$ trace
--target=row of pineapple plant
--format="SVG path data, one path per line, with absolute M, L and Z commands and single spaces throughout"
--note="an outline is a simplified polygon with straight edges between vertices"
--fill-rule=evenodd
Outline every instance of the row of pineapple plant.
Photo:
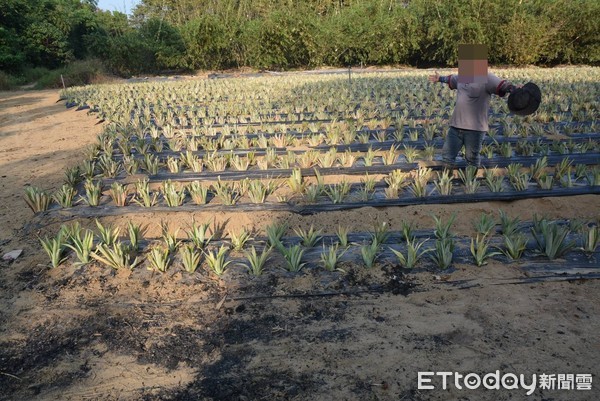
M 528 167 L 518 163 L 511 163 L 505 168 L 483 168 L 481 173 L 474 165 L 457 170 L 456 174 L 449 170 L 435 171 L 424 166 L 411 171 L 394 170 L 379 180 L 367 173 L 359 182 L 351 183 L 345 178 L 335 184 L 326 184 L 318 169 L 314 169 L 315 178 L 310 180 L 303 176 L 300 169 L 294 169 L 287 179 L 252 180 L 248 178 L 236 181 L 217 181 L 211 184 L 195 180 L 188 184 L 167 180 L 158 186 L 151 187 L 148 178 L 140 179 L 134 184 L 126 184 L 114 181 L 107 190 L 109 198 L 116 207 L 134 204 L 144 207 L 152 207 L 161 204 L 171 207 L 178 207 L 190 200 L 197 205 L 205 205 L 214 197 L 223 205 L 235 205 L 245 196 L 252 203 L 265 203 L 273 194 L 278 202 L 288 202 L 292 196 L 308 203 L 315 203 L 328 199 L 335 204 L 351 201 L 368 201 L 376 198 L 397 199 L 405 194 L 419 198 L 430 196 L 447 196 L 459 194 L 474 194 L 485 188 L 488 192 L 521 191 L 536 188 L 547 190 L 559 187 L 566 188 L 585 185 L 593 187 L 600 185 L 600 166 L 573 165 L 569 158 L 565 158 L 559 163 L 551 167 L 544 156 Z M 82 178 L 77 168 L 67 169 L 65 184 L 51 195 L 36 187 L 26 187 L 24 200 L 35 213 L 48 210 L 53 202 L 65 209 L 81 202 L 91 207 L 107 204 L 101 200 L 105 189 L 101 180 L 85 179 L 81 195 L 76 188 Z M 277 196 L 276 190 L 283 188 Z
M 449 116 L 436 115 L 429 118 L 411 118 L 404 113 L 394 112 L 384 117 L 367 119 L 361 117 L 320 121 L 300 120 L 296 122 L 265 122 L 258 124 L 223 124 L 219 125 L 205 124 L 191 124 L 185 127 L 169 124 L 160 126 L 153 120 L 148 121 L 144 118 L 130 120 L 125 126 L 136 135 L 156 138 L 160 137 L 170 139 L 175 135 L 188 136 L 246 135 L 264 134 L 265 136 L 290 133 L 297 135 L 326 134 L 330 131 L 353 131 L 357 134 L 372 133 L 373 139 L 377 139 L 374 134 L 382 135 L 380 131 L 388 132 L 388 137 L 397 132 L 413 135 L 418 132 L 424 140 L 431 140 L 443 127 L 447 127 L 449 120 Z M 554 121 L 545 123 L 517 121 L 510 115 L 490 116 L 490 127 L 489 136 L 494 137 L 538 137 L 546 135 L 566 135 L 592 133 L 598 133 L 598 124 L 596 120 L 586 121 L 574 121 L 572 115 L 561 115 Z
M 255 125 L 225 124 L 216 126 L 211 124 L 201 125 L 192 124 L 184 127 L 170 124 L 159 126 L 155 120 L 133 119 L 123 125 L 129 134 L 137 137 L 168 140 L 177 137 L 204 137 L 257 135 L 272 136 L 290 135 L 294 137 L 324 134 L 329 143 L 334 144 L 344 143 L 348 144 L 359 135 L 359 139 L 376 141 L 393 140 L 404 137 L 409 137 L 414 141 L 419 139 L 431 141 L 434 137 L 443 137 L 449 119 L 437 115 L 429 119 L 409 119 L 402 114 L 393 114 L 382 119 L 376 118 L 368 120 L 361 118 L 344 120 L 341 122 L 336 119 L 326 121 L 312 122 L 304 120 L 295 123 L 285 122 L 262 123 Z M 489 134 L 492 138 L 497 137 L 512 138 L 510 137 L 534 138 L 546 135 L 564 135 L 598 133 L 598 125 L 596 121 L 582 122 L 572 122 L 572 116 L 560 116 L 560 120 L 552 123 L 534 123 L 512 122 L 511 116 L 499 116 L 495 122 L 492 116 Z
M 107 153 L 119 153 L 125 156 L 134 153 L 144 155 L 150 151 L 157 152 L 180 152 L 186 150 L 194 151 L 241 150 L 294 147 L 316 147 L 364 144 L 380 145 L 384 142 L 395 142 L 396 146 L 400 144 L 418 146 L 422 144 L 441 147 L 441 141 L 446 135 L 446 126 L 430 125 L 421 134 L 418 130 L 380 129 L 373 131 L 358 131 L 347 129 L 335 129 L 322 133 L 293 133 L 287 132 L 271 134 L 260 133 L 250 136 L 237 133 L 229 135 L 186 135 L 174 132 L 167 137 L 161 138 L 156 132 L 147 137 L 134 135 L 126 130 L 114 135 L 114 141 L 104 137 L 99 143 L 113 146 L 113 150 L 107 149 Z M 500 146 L 507 146 L 509 156 L 514 146 L 516 151 L 524 155 L 531 155 L 544 152 L 548 155 L 550 151 L 562 154 L 569 153 L 582 153 L 597 150 L 599 146 L 597 138 L 589 138 L 562 140 L 555 140 L 551 143 L 526 136 L 515 144 L 498 138 L 494 134 L 490 136 L 493 142 L 486 145 L 497 154 L 504 155 L 508 152 Z
M 382 118 L 374 118 L 366 119 L 360 116 L 339 120 L 335 118 L 330 120 L 320 121 L 300 120 L 296 122 L 266 122 L 255 124 L 226 123 L 217 125 L 211 124 L 158 124 L 154 118 L 134 117 L 123 125 L 130 132 L 139 137 L 161 138 L 170 139 L 177 135 L 199 137 L 203 136 L 234 135 L 250 135 L 263 134 L 267 136 L 278 134 L 310 135 L 315 134 L 326 134 L 330 131 L 352 131 L 357 134 L 367 132 L 374 134 L 381 131 L 390 132 L 398 131 L 408 134 L 416 131 L 422 135 L 424 139 L 431 140 L 440 129 L 448 125 L 448 118 L 437 115 L 424 119 L 409 118 L 405 113 L 395 112 Z M 559 120 L 547 123 L 517 121 L 510 115 L 491 116 L 490 127 L 490 136 L 519 137 L 538 137 L 546 134 L 555 135 L 581 133 L 597 133 L 598 125 L 596 121 L 574 122 L 571 115 L 561 115 Z
M 427 140 L 443 136 L 448 124 L 448 117 L 433 116 L 426 119 L 409 119 L 402 114 L 392 115 L 381 118 L 375 118 L 368 120 L 347 118 L 341 123 L 336 119 L 314 122 L 303 120 L 296 122 L 267 122 L 254 125 L 226 124 L 219 125 L 203 124 L 173 125 L 169 124 L 160 126 L 153 120 L 133 119 L 124 123 L 130 132 L 138 137 L 168 140 L 176 136 L 183 137 L 193 136 L 198 137 L 208 136 L 209 137 L 238 135 L 256 135 L 261 134 L 267 137 L 277 135 L 307 136 L 312 135 L 325 134 L 331 143 L 351 143 L 351 133 L 360 138 L 368 138 L 373 141 L 396 140 L 400 137 Z M 492 117 L 490 136 L 532 138 L 548 135 L 598 134 L 598 126 L 596 121 L 582 122 L 573 121 L 571 116 L 560 116 L 560 120 L 552 123 L 540 123 L 506 122 L 507 116 L 501 116 L 496 123 Z M 346 134 L 340 137 L 338 131 L 342 131 Z
M 411 144 L 419 139 L 417 131 L 411 131 L 406 141 L 402 132 L 388 132 L 381 130 L 374 133 L 367 132 L 356 134 L 352 131 L 339 129 L 330 131 L 325 134 L 313 134 L 299 137 L 288 133 L 272 135 L 268 137 L 262 134 L 252 137 L 238 135 L 227 137 L 192 136 L 188 137 L 175 136 L 165 141 L 155 136 L 148 140 L 134 136 L 129 131 L 112 126 L 98 136 L 98 143 L 95 147 L 96 153 L 101 152 L 108 157 L 118 155 L 130 158 L 134 156 L 144 156 L 154 153 L 171 152 L 172 154 L 203 151 L 208 156 L 218 151 L 222 153 L 235 150 L 269 149 L 278 148 L 310 146 L 339 146 L 357 144 L 370 144 L 373 136 L 380 142 L 387 141 L 390 133 L 397 143 L 392 145 L 386 144 L 384 148 L 391 146 L 398 148 L 401 143 L 404 148 L 425 147 L 424 153 L 426 157 L 434 149 L 441 146 L 441 141 L 426 140 L 417 144 Z M 523 156 L 596 152 L 600 143 L 596 138 L 582 138 L 548 142 L 540 140 L 521 139 L 515 143 L 503 140 L 499 141 L 492 135 L 492 142 L 486 143 L 481 151 L 483 155 L 489 158 L 496 156 L 510 157 L 515 153 Z M 446 131 L 442 130 L 438 135 L 444 137 Z
M 132 269 L 144 262 L 148 269 L 165 273 L 176 261 L 186 272 L 193 273 L 202 265 L 219 277 L 229 265 L 240 258 L 232 259 L 230 253 L 245 257 L 243 263 L 251 274 L 261 275 L 274 251 L 280 254 L 288 271 L 297 272 L 315 260 L 304 256 L 320 243 L 322 248 L 317 263 L 329 271 L 341 270 L 338 262 L 345 253 L 356 253 L 366 268 L 372 268 L 386 253 L 394 255 L 394 262 L 405 268 L 414 268 L 424 259 L 428 259 L 438 268 L 445 269 L 451 266 L 455 257 L 458 239 L 451 229 L 456 216 L 452 215 L 448 220 L 432 215 L 435 225 L 433 230 L 416 234 L 415 226 L 405 221 L 395 234 L 400 242 L 389 241 L 392 233 L 386 222 L 375 222 L 367 240 L 363 238 L 358 244 L 350 241 L 350 227 L 338 226 L 334 236 L 325 236 L 313 227 L 292 230 L 298 236 L 293 239 L 283 237 L 290 228 L 284 223 L 276 223 L 266 227 L 264 240 L 255 240 L 253 231 L 243 228 L 237 232 L 229 231 L 226 236 L 211 222 L 197 223 L 194 219 L 185 231 L 185 238 L 181 238 L 178 230 L 172 231 L 166 223 L 161 222 L 161 239 L 144 240 L 144 228 L 129 221 L 123 236 L 120 228 L 102 224 L 96 219 L 97 231 L 82 228 L 79 223 L 61 226 L 56 237 L 44 237 L 39 240 L 49 257 L 52 268 L 66 263 L 70 249 L 74 266 L 85 266 L 95 261 L 115 269 Z M 572 220 L 569 224 L 535 217 L 527 235 L 526 226 L 517 218 L 511 218 L 501 211 L 497 221 L 492 214 L 483 213 L 473 224 L 473 234 L 469 241 L 471 260 L 477 266 L 484 266 L 489 259 L 499 255 L 510 261 L 519 260 L 528 249 L 532 255 L 542 255 L 551 261 L 577 249 L 591 256 L 596 251 L 600 242 L 599 226 Z
M 294 167 L 309 168 L 317 166 L 322 168 L 382 165 L 392 165 L 398 163 L 412 163 L 418 161 L 430 161 L 436 159 L 440 151 L 436 145 L 428 144 L 421 148 L 405 144 L 401 146 L 393 144 L 386 150 L 375 150 L 370 145 L 367 151 L 337 150 L 334 146 L 326 150 L 284 151 L 268 146 L 264 151 L 256 152 L 251 150 L 237 154 L 230 150 L 217 150 L 218 146 L 214 146 L 214 150 L 201 151 L 183 150 L 179 147 L 171 145 L 174 149 L 181 149 L 178 153 L 174 152 L 167 156 L 155 154 L 164 150 L 162 142 L 158 142 L 161 148 L 151 142 L 143 141 L 135 146 L 135 153 L 131 153 L 134 148 L 123 146 L 124 142 L 119 142 L 120 149 L 125 156 L 114 154 L 113 141 L 105 136 L 99 136 L 99 145 L 91 146 L 85 151 L 86 158 L 81 167 L 84 175 L 89 178 L 99 175 L 112 179 L 122 172 L 131 175 L 143 172 L 153 175 L 166 169 L 171 173 L 177 173 L 188 171 L 199 173 L 205 170 L 216 172 L 228 170 L 243 171 L 254 169 L 266 170 L 270 168 L 289 169 Z M 514 145 L 508 142 L 486 145 L 482 146 L 482 155 L 487 158 L 501 157 L 508 158 L 518 155 L 526 157 L 594 153 L 600 151 L 600 141 L 595 140 L 556 142 L 551 143 L 519 141 Z M 191 149 L 199 149 L 195 146 Z

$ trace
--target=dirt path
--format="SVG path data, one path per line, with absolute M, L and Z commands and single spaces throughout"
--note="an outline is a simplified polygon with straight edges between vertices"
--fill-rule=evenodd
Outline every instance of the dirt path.
M 525 399 L 523 389 L 509 391 L 417 390 L 417 371 L 451 371 L 483 374 L 495 372 L 525 374 L 529 383 L 533 374 L 593 374 L 593 391 L 537 390 L 532 399 L 598 400 L 600 353 L 600 284 L 598 280 L 513 285 L 500 282 L 526 276 L 518 265 L 491 264 L 482 268 L 460 264 L 449 276 L 425 270 L 407 275 L 390 265 L 368 271 L 347 265 L 347 273 L 326 274 L 311 268 L 298 275 L 277 272 L 250 279 L 238 265 L 221 282 L 203 271 L 191 276 L 176 271 L 160 276 L 142 269 L 116 273 L 96 265 L 81 270 L 71 266 L 50 269 L 34 234 L 23 229 L 33 216 L 22 199 L 24 185 L 31 184 L 51 190 L 62 184 L 64 168 L 79 163 L 83 147 L 93 142 L 102 128 L 84 111 L 66 110 L 56 91 L 0 93 L 0 254 L 12 249 L 25 249 L 22 257 L 12 264 L 0 263 L 0 400 L 446 400 L 451 399 L 504 400 Z M 431 211 L 446 216 L 459 211 L 456 232 L 468 234 L 472 220 L 483 211 L 501 208 L 526 220 L 536 212 L 552 217 L 598 218 L 600 209 L 597 195 L 504 203 L 377 209 L 303 217 L 280 214 L 247 214 L 229 217 L 238 225 L 261 225 L 282 218 L 294 226 L 314 224 L 332 231 L 341 220 L 366 229 L 375 218 L 386 219 L 395 229 L 401 220 L 410 219 L 427 228 Z M 465 289 L 445 283 L 445 279 L 477 284 Z M 297 296 L 316 292 L 346 294 L 323 296 Z M 150 214 L 136 217 L 141 220 L 158 219 Z M 268 294 L 268 298 L 235 299 Z M 361 289 L 361 295 L 347 295 Z M 441 379 L 432 382 L 440 387 Z

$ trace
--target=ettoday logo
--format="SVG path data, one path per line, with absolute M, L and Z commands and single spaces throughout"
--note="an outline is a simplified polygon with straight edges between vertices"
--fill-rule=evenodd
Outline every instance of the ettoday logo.
M 505 389 L 509 390 L 524 389 L 527 395 L 531 395 L 537 387 L 537 377 L 534 373 L 530 378 L 526 378 L 523 374 L 518 375 L 511 373 L 501 374 L 499 370 L 494 371 L 496 372 L 486 374 L 482 376 L 476 373 L 463 374 L 456 372 L 418 372 L 418 389 L 423 390 L 448 389 L 450 382 L 456 389 L 463 390 L 461 389 L 475 390 L 482 387 L 489 390 L 496 390 Z M 434 382 L 435 376 L 439 379 Z
M 511 390 L 524 390 L 526 395 L 531 395 L 538 388 L 544 390 L 577 390 L 588 391 L 592 390 L 592 374 L 586 373 L 574 374 L 570 373 L 566 374 L 548 374 L 544 373 L 537 375 L 535 374 L 528 376 L 522 374 L 506 373 L 502 374 L 498 369 L 495 372 L 482 375 L 475 373 L 464 374 L 456 372 L 418 372 L 418 390 L 434 390 L 438 389 L 447 390 L 451 384 L 458 390 L 474 390 L 482 388 L 489 390 L 498 390 L 502 389 Z

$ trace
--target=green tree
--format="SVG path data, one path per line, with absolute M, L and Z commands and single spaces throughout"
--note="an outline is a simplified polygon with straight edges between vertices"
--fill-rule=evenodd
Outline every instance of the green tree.
M 27 53 L 28 60 L 35 65 L 39 65 L 51 68 L 55 68 L 73 59 L 73 51 L 70 49 L 67 35 L 59 28 L 50 22 L 44 21 L 36 21 L 29 26 L 25 35 L 25 49 Z
M 128 76 L 138 74 L 145 72 L 156 72 L 156 60 L 153 52 L 137 31 L 133 30 L 120 35 L 111 37 L 107 43 L 109 56 L 105 61 L 110 70 L 119 75 Z
M 486 8 L 490 2 L 478 0 L 454 0 L 450 1 L 434 0 L 412 0 L 407 9 L 417 18 L 419 29 L 416 34 L 419 38 L 418 50 L 413 53 L 412 61 L 416 64 L 451 65 L 457 65 L 457 44 L 462 43 L 484 43 L 488 44 L 482 22 Z
M 93 2 L 81 2 L 77 0 L 44 0 L 33 2 L 18 0 L 0 0 L 0 17 L 2 29 L 0 36 L 0 58 L 12 65 L 17 61 L 48 67 L 57 67 L 76 58 L 83 58 L 88 54 L 82 38 L 85 34 L 95 28 L 94 17 L 95 6 Z M 2 57 L 11 49 L 16 57 Z
M 320 41 L 326 50 L 322 52 L 326 55 L 324 59 L 327 64 L 342 65 L 375 64 L 407 63 L 408 57 L 418 46 L 416 32 L 416 19 L 411 16 L 404 7 L 390 7 L 390 2 L 372 1 L 365 1 L 356 3 L 322 19 L 324 37 Z
M 27 25 L 27 15 L 30 11 L 29 4 L 23 0 L 0 0 L 0 70 L 12 72 L 18 72 L 21 68 L 26 59 L 26 55 L 23 49 L 23 41 L 20 34 L 24 32 Z
M 95 16 L 96 28 L 83 35 L 84 44 L 87 49 L 89 56 L 104 60 L 109 60 L 112 54 L 111 45 L 113 38 L 118 37 L 135 30 L 129 23 L 127 15 L 119 12 L 114 12 L 97 10 L 94 14 Z
M 600 2 L 593 0 L 555 0 L 550 7 L 544 7 L 543 11 L 547 19 L 551 20 L 550 30 L 553 34 L 546 42 L 540 58 L 544 61 L 550 63 L 585 63 L 596 64 L 600 63 Z
M 155 68 L 159 70 L 174 68 L 180 68 L 183 64 L 183 58 L 185 49 L 184 42 L 179 31 L 168 22 L 154 18 L 147 21 L 143 22 L 138 31 L 141 39 L 146 49 L 153 53 L 155 59 L 154 62 Z
M 292 9 L 271 12 L 265 19 L 252 21 L 244 26 L 245 30 L 242 40 L 244 42 L 249 64 L 255 68 L 276 69 L 295 68 L 310 65 L 310 49 L 312 45 L 313 26 L 310 21 L 304 18 L 300 12 L 296 12 Z
M 203 15 L 188 22 L 181 28 L 181 32 L 185 45 L 186 50 L 184 64 L 185 67 L 193 69 L 219 69 L 233 65 L 233 60 L 230 46 L 234 39 L 232 29 L 225 24 L 223 20 L 213 15 Z
M 546 6 L 550 3 L 547 1 L 542 3 L 530 2 L 525 3 L 517 0 L 511 0 L 508 8 L 501 22 L 503 28 L 496 39 L 496 51 L 503 62 L 515 65 L 523 65 L 536 63 L 540 58 L 546 43 L 556 32 L 552 29 L 552 21 L 541 13 L 540 5 Z

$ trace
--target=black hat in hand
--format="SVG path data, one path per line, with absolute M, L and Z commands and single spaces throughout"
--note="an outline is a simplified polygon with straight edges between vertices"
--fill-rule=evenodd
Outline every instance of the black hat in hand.
M 536 84 L 529 82 L 522 87 L 515 90 L 509 95 L 508 102 L 508 107 L 511 112 L 518 115 L 529 115 L 535 112 L 538 108 L 541 102 L 541 92 L 539 88 Z

